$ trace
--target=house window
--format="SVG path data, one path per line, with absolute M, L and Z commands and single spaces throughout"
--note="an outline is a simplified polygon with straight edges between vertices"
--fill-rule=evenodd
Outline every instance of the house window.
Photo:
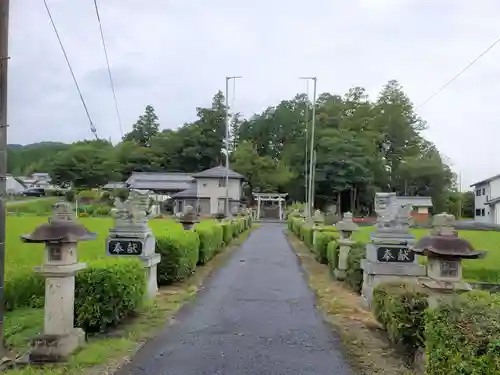
M 477 189 L 476 192 L 476 196 L 480 196 L 481 194 L 481 189 Z
M 485 195 L 485 188 L 482 188 L 482 195 Z
M 226 187 L 226 180 L 224 179 L 219 179 L 219 187 Z
M 476 209 L 475 212 L 475 216 L 481 216 L 481 210 L 480 209 Z
M 483 209 L 485 208 L 481 209 L 481 216 L 485 216 L 485 209 Z

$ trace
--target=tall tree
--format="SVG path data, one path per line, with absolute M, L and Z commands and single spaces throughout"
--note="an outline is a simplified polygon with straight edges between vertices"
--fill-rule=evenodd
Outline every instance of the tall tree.
M 159 124 L 157 115 L 155 113 L 154 109 L 151 105 L 147 105 L 144 114 L 140 116 L 137 122 L 133 126 L 133 130 L 125 135 L 123 138 L 124 141 L 133 141 L 144 147 L 149 147 L 151 139 L 159 132 Z

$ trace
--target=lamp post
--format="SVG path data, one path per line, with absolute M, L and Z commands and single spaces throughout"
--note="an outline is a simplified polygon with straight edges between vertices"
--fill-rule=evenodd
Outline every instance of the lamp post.
M 314 209 L 313 180 L 313 175 L 315 148 L 314 150 L 315 133 L 316 95 L 317 81 L 317 77 L 299 77 L 300 79 L 309 80 L 313 80 L 313 93 L 312 116 L 311 127 L 309 155 L 309 175 L 308 198 L 306 203 L 307 207 L 307 212 L 309 221 L 313 220 L 312 219 L 312 213 Z
M 229 103 L 228 99 L 229 83 L 230 80 L 235 80 L 241 78 L 241 76 L 227 76 L 225 83 L 225 111 L 226 109 L 225 118 L 225 146 L 226 150 L 225 159 L 225 167 L 226 165 L 225 173 L 225 213 L 226 217 L 230 217 L 229 202 L 229 175 L 228 177 L 229 169 Z

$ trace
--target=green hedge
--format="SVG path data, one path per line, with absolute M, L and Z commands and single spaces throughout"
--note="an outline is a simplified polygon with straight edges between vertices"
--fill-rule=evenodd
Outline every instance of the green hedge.
M 51 214 L 53 205 L 58 202 L 64 200 L 56 197 L 54 198 L 50 198 L 34 198 L 34 200 L 30 200 L 25 202 L 20 201 L 7 205 L 6 210 L 8 214 L 17 215 L 21 215 L 48 216 Z
M 223 240 L 225 245 L 228 245 L 231 241 L 233 239 L 233 235 L 234 227 L 230 221 L 222 221 L 221 224 L 220 224 L 223 230 Z
M 44 299 L 45 287 L 44 278 L 40 275 L 31 270 L 16 274 L 15 277 L 5 280 L 4 296 L 5 300 L 5 307 L 7 311 L 11 311 L 15 309 L 23 307 L 40 308 L 44 306 Z
M 108 327 L 117 325 L 126 318 L 132 315 L 141 305 L 145 297 L 146 287 L 146 276 L 143 264 L 138 258 L 124 259 L 110 258 L 91 262 L 88 268 L 78 272 L 76 276 L 75 297 L 75 325 L 82 328 L 87 332 L 102 332 Z
M 425 329 L 426 373 L 436 375 L 460 374 L 475 375 L 492 375 L 500 373 L 500 302 L 499 297 L 483 292 L 470 292 L 463 295 L 455 297 L 450 304 L 444 304 L 435 309 L 427 311 L 425 318 Z
M 328 265 L 331 272 L 335 272 L 333 271 L 338 267 L 339 255 L 339 245 L 337 241 L 330 241 L 327 246 L 327 255 Z
M 327 231 L 316 231 L 316 236 L 314 248 L 314 252 L 316 256 L 317 261 L 323 264 L 328 264 L 327 248 L 331 242 L 335 243 L 339 236 L 337 232 Z
M 361 293 L 362 286 L 363 282 L 363 271 L 360 264 L 362 259 L 364 259 L 366 254 L 365 245 L 362 243 L 358 242 L 353 244 L 347 258 L 347 267 L 346 274 L 344 282 L 355 292 L 359 294 Z
M 374 288 L 373 295 L 373 312 L 377 320 L 387 332 L 389 338 L 394 344 L 403 346 L 407 352 L 414 354 L 417 349 L 423 346 L 424 338 L 424 323 L 425 311 L 428 307 L 428 295 L 423 288 L 413 283 L 395 282 L 381 284 Z
M 181 224 L 178 224 L 167 227 L 164 233 L 156 235 L 156 252 L 161 254 L 161 259 L 158 265 L 158 285 L 167 285 L 184 279 L 192 275 L 195 270 L 199 257 L 200 240 L 197 232 L 190 230 L 184 230 Z
M 208 221 L 203 221 L 195 225 L 194 229 L 199 236 L 200 242 L 198 264 L 204 264 L 214 257 L 213 256 L 222 248 L 223 244 L 223 228 L 217 221 L 207 220 Z

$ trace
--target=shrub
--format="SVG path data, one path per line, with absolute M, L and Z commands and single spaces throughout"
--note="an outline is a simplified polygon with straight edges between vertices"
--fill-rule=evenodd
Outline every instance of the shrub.
M 332 272 L 338 267 L 339 247 L 339 245 L 337 241 L 330 241 L 327 246 L 327 259 L 329 267 Z
M 299 238 L 311 249 L 313 245 L 313 231 L 312 227 L 309 224 L 305 223 L 301 225 L 299 233 L 300 233 Z
M 334 240 L 338 239 L 337 233 L 331 232 L 316 232 L 316 238 L 314 248 L 314 252 L 316 256 L 317 261 L 323 264 L 328 264 L 327 249 L 330 242 L 337 242 Z
M 428 307 L 428 295 L 422 287 L 412 283 L 396 282 L 381 284 L 374 288 L 373 297 L 373 311 L 376 318 L 387 332 L 389 338 L 394 344 L 403 345 L 406 351 L 413 355 L 418 348 L 423 346 L 424 323 L 425 311 Z
M 156 251 L 161 254 L 161 260 L 158 266 L 158 284 L 163 285 L 170 284 L 174 282 L 182 280 L 190 276 L 194 271 L 198 262 L 200 242 L 198 234 L 194 231 L 188 230 L 184 230 L 180 224 L 176 224 L 169 227 L 166 232 L 156 236 Z
M 366 251 L 363 243 L 356 243 L 352 246 L 347 259 L 347 265 L 346 276 L 344 282 L 355 292 L 359 294 L 361 292 L 363 281 L 363 271 L 361 268 L 361 259 L 365 258 Z
M 198 264 L 204 264 L 211 259 L 221 249 L 223 242 L 223 228 L 219 223 L 215 221 L 208 220 L 199 223 L 194 226 L 194 229 L 199 236 L 200 243 L 199 250 L 199 255 Z
M 117 325 L 126 318 L 132 315 L 140 306 L 145 296 L 146 284 L 146 277 L 144 267 L 139 259 L 113 259 L 109 259 L 95 261 L 90 264 L 88 268 L 78 272 L 76 276 L 75 299 L 75 325 L 82 328 L 87 332 L 102 332 L 108 327 Z
M 494 295 L 490 296 L 470 292 L 460 296 L 456 296 L 450 304 L 442 304 L 438 308 L 426 311 L 425 324 L 426 373 L 435 375 L 464 374 L 492 375 L 500 373 L 500 305 L 499 298 Z
M 87 201 L 95 201 L 99 200 L 100 196 L 100 194 L 98 190 L 83 190 L 79 191 L 76 197 L 79 201 L 80 200 L 84 202 Z
M 5 307 L 7 311 L 10 311 L 22 307 L 27 307 L 36 308 L 43 307 L 44 303 L 45 285 L 43 276 L 30 270 L 21 273 L 17 273 L 15 277 L 6 280 L 4 292 L 5 292 Z
M 223 231 L 223 240 L 226 246 L 227 245 L 231 242 L 231 241 L 233 237 L 233 231 L 234 229 L 232 223 L 228 221 L 223 221 L 221 224 Z

